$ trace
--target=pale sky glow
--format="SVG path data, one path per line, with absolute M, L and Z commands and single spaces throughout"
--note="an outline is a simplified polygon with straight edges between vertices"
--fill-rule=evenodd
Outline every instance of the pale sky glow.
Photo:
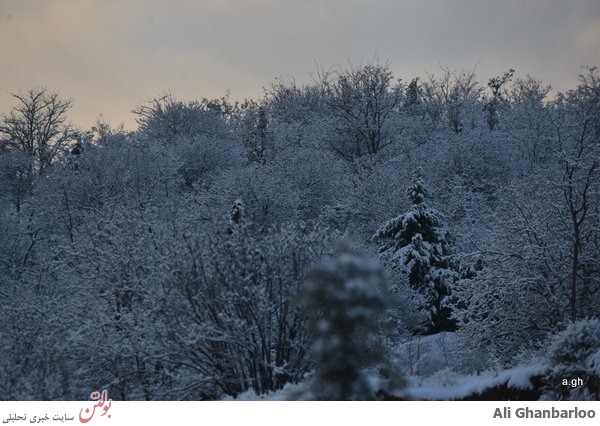
M 439 64 L 452 68 L 476 68 L 481 82 L 514 67 L 517 76 L 534 75 L 559 91 L 574 87 L 581 65 L 600 65 L 600 2 L 596 0 L 506 0 L 502 1 L 452 0 L 304 0 L 197 0 L 0 0 L 0 112 L 9 111 L 11 99 L 8 93 L 35 86 L 45 86 L 75 101 L 70 117 L 73 122 L 84 127 L 91 126 L 100 113 L 111 124 L 125 123 L 128 128 L 135 127 L 131 110 L 140 102 L 170 89 L 177 98 L 192 99 L 223 96 L 228 89 L 233 99 L 259 96 L 275 77 L 294 78 L 299 82 L 309 81 L 318 63 L 326 67 L 364 61 L 374 57 L 391 61 L 396 76 L 405 80 L 439 70 Z

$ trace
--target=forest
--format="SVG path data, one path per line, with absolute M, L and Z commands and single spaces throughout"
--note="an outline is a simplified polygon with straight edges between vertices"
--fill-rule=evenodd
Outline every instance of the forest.
M 132 131 L 102 121 L 87 130 L 69 122 L 72 101 L 45 87 L 15 88 L 12 107 L 0 114 L 0 400 L 83 400 L 95 389 L 106 389 L 114 400 L 204 400 L 229 399 L 318 400 L 596 400 L 600 399 L 600 77 L 598 67 L 582 67 L 576 86 L 561 94 L 539 79 L 509 69 L 501 75 L 485 79 L 472 70 L 446 69 L 405 82 L 394 77 L 390 62 L 376 61 L 318 70 L 310 84 L 276 78 L 260 97 L 235 102 L 228 97 L 183 101 L 167 91 L 132 108 L 139 126 Z

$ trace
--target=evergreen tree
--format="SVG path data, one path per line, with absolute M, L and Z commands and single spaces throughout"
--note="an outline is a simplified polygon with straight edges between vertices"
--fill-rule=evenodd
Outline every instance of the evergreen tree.
M 318 399 L 331 400 L 357 400 L 374 399 L 377 391 L 388 386 L 366 373 L 368 369 L 377 365 L 382 366 L 385 362 L 385 352 L 378 338 L 378 327 L 388 303 L 383 270 L 377 261 L 363 258 L 349 252 L 342 252 L 336 260 L 315 268 L 308 275 L 303 285 L 301 299 L 310 320 L 310 330 L 313 337 L 313 351 L 316 362 L 316 369 L 311 390 Z
M 228 222 L 227 231 L 231 235 L 234 231 L 236 229 L 243 224 L 244 220 L 245 212 L 245 207 L 242 199 L 238 199 L 234 200 L 230 213 Z
M 419 77 L 412 79 L 406 89 L 404 105 L 410 115 L 415 115 L 418 107 L 422 102 L 421 97 L 422 96 L 421 92 L 422 90 L 419 84 Z
M 451 286 L 459 277 L 459 266 L 450 257 L 452 246 L 448 231 L 442 226 L 441 215 L 438 211 L 427 206 L 426 201 L 429 192 L 422 178 L 422 172 L 420 168 L 415 171 L 412 185 L 408 189 L 407 194 L 412 205 L 409 211 L 390 220 L 374 233 L 373 240 L 379 241 L 382 260 L 394 269 L 398 269 L 405 274 L 411 287 L 422 295 L 424 302 L 421 308 L 427 312 L 428 319 L 419 332 L 425 334 L 432 334 L 444 331 L 455 331 L 457 322 L 452 318 L 452 310 L 450 302 Z

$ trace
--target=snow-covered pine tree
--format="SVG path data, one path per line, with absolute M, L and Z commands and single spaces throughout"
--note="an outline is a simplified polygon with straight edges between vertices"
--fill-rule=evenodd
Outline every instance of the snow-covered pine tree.
M 456 320 L 452 318 L 451 287 L 460 277 L 459 266 L 451 257 L 452 246 L 448 230 L 442 224 L 441 213 L 430 207 L 425 202 L 429 192 L 422 178 L 423 172 L 419 167 L 413 174 L 413 182 L 406 192 L 412 205 L 408 211 L 390 220 L 376 231 L 372 239 L 380 244 L 380 257 L 386 265 L 405 274 L 411 287 L 423 296 L 424 302 L 421 307 L 427 314 L 428 320 L 418 332 L 424 334 L 433 334 L 439 332 L 456 330 Z
M 234 231 L 236 229 L 243 224 L 245 213 L 245 207 L 242 199 L 238 198 L 239 199 L 234 200 L 230 214 L 227 229 L 228 234 L 232 234 Z
M 326 400 L 363 400 L 374 399 L 378 391 L 390 392 L 398 388 L 400 382 L 399 378 L 388 378 L 384 380 L 369 374 L 368 370 L 376 366 L 385 367 L 386 363 L 385 351 L 378 336 L 378 329 L 384 313 L 388 306 L 389 298 L 386 293 L 384 271 L 376 260 L 366 259 L 343 248 L 336 259 L 313 269 L 307 276 L 302 288 L 301 300 L 309 319 L 309 328 L 313 336 L 313 351 L 316 363 L 316 369 L 312 384 L 312 392 L 317 399 Z

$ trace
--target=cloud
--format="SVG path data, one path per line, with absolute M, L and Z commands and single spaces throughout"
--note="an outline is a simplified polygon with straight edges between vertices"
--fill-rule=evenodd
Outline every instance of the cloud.
M 477 63 L 482 81 L 513 66 L 519 75 L 532 74 L 562 90 L 574 85 L 580 65 L 600 63 L 598 47 L 600 4 L 592 0 L 533 0 L 529 1 L 423 0 L 305 0 L 214 0 L 169 2 L 156 0 L 55 0 L 48 2 L 29 0 L 3 0 L 0 9 L 0 47 L 3 54 L 0 69 L 0 110 L 7 111 L 10 100 L 7 92 L 42 84 L 74 100 L 73 121 L 88 127 L 101 112 L 111 123 L 125 122 L 130 128 L 135 123 L 130 111 L 138 103 L 167 89 L 184 99 L 222 96 L 229 88 L 233 98 L 256 96 L 277 77 L 295 77 L 300 81 L 308 81 L 317 61 L 325 66 L 365 61 L 376 55 L 383 59 L 390 59 L 397 75 L 404 79 L 438 70 L 440 63 L 453 68 L 471 68 Z
M 594 22 L 583 25 L 578 33 L 577 40 L 579 48 L 584 52 L 589 52 L 591 56 L 596 58 L 600 57 L 600 20 Z

